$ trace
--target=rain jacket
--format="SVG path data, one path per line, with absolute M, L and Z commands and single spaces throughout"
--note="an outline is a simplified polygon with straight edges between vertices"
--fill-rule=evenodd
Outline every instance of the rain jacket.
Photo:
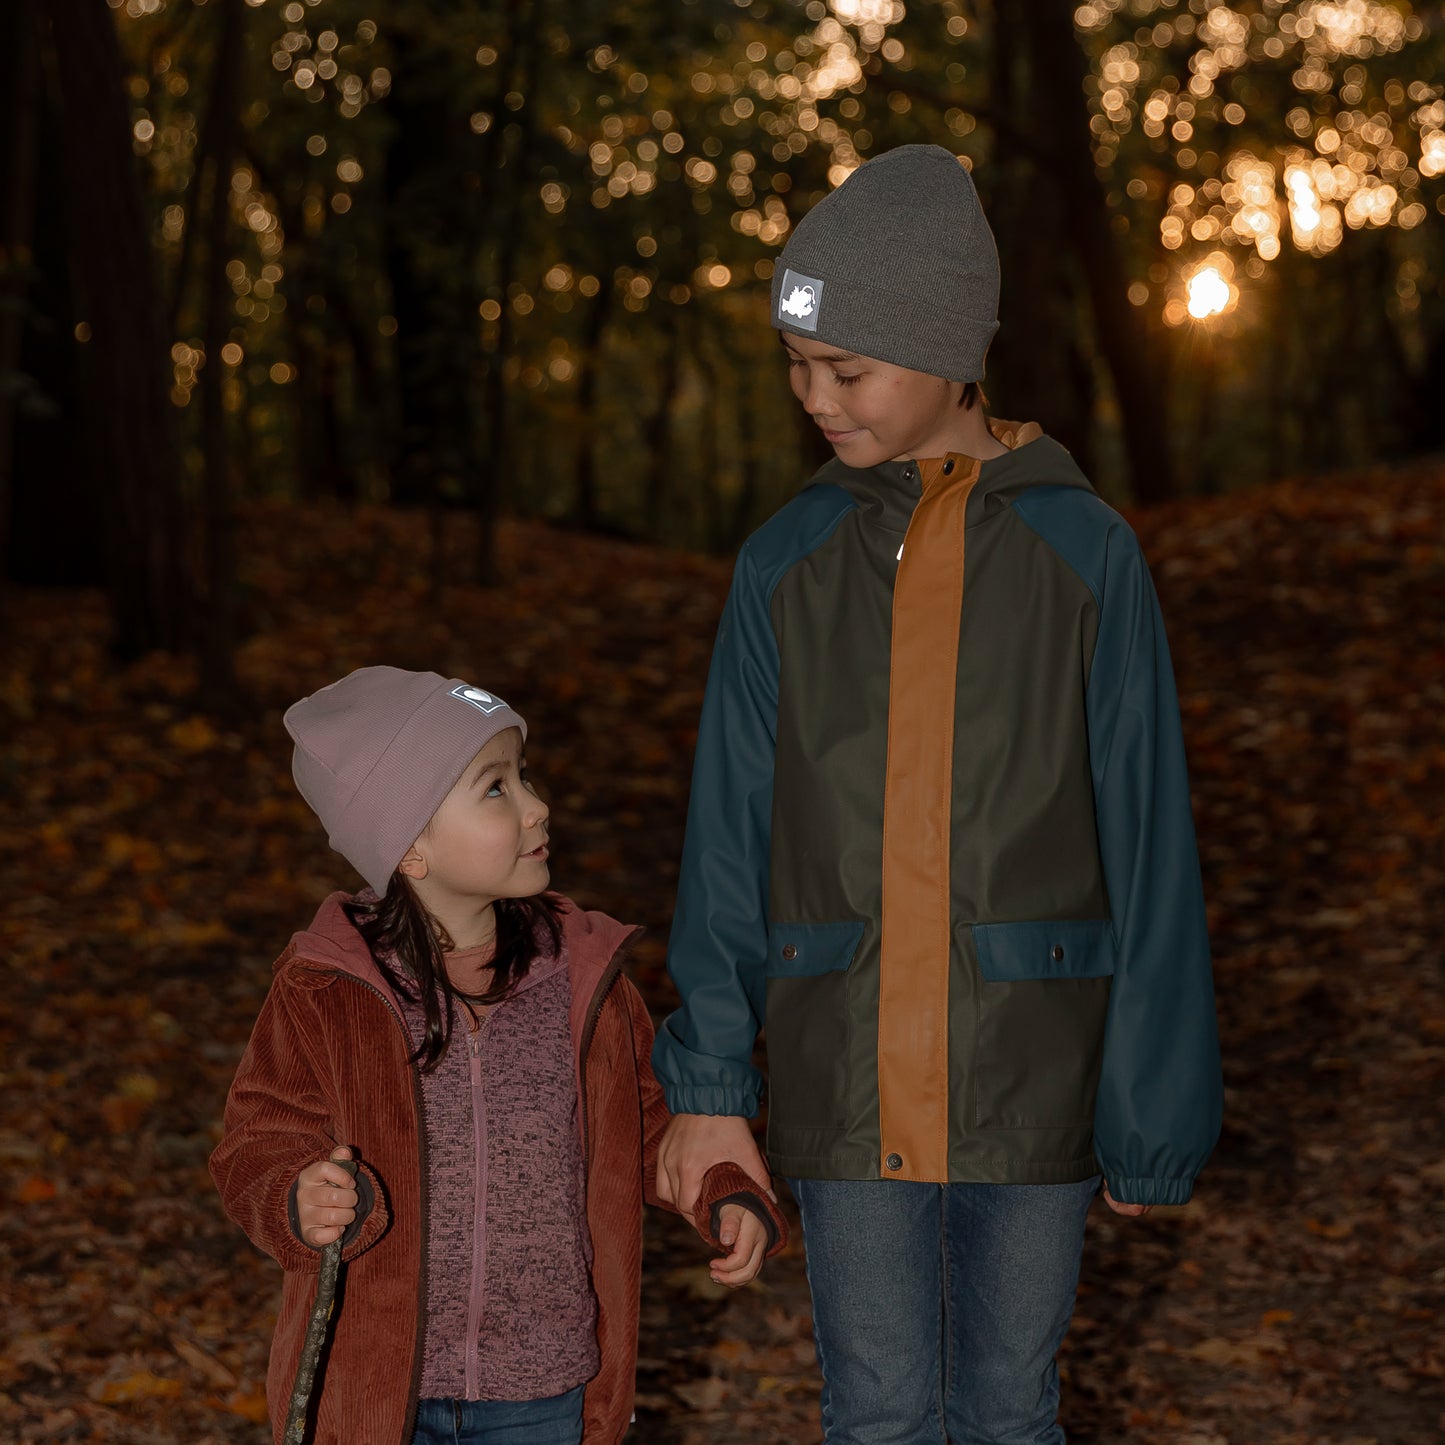
M 274 1430 L 280 1442 L 322 1255 L 298 1239 L 288 1218 L 292 1189 L 300 1170 L 343 1142 L 355 1148 L 364 1217 L 343 1251 L 346 1271 L 327 1358 L 314 1388 L 315 1445 L 408 1445 L 413 1431 L 424 1322 L 425 1213 L 419 1080 L 398 1003 L 344 909 L 348 894 L 328 897 L 309 929 L 296 935 L 275 966 L 275 978 L 228 1096 L 223 1137 L 210 1164 L 228 1214 L 286 1272 L 266 1383 Z M 592 1282 L 598 1303 L 599 1372 L 585 1387 L 585 1445 L 613 1445 L 627 1431 L 635 1388 L 643 1201 L 659 1203 L 655 1190 L 656 1148 L 670 1118 L 648 1062 L 653 1030 L 642 998 L 621 972 L 621 953 L 640 931 L 561 899 L 571 989 L 571 1026 L 581 1101 L 587 1221 L 593 1247 Z M 783 1218 L 736 1166 L 710 1170 L 694 1220 L 708 1239 L 720 1203 L 735 1199 L 769 1218 L 773 1253 L 787 1238 Z
M 764 1027 L 769 1071 L 768 1152 L 776 1172 L 805 1178 L 1064 1183 L 1102 1172 L 1120 1202 L 1183 1203 L 1219 1132 L 1221 1084 L 1209 951 L 1175 686 L 1157 599 L 1135 535 L 1089 485 L 1067 452 L 1032 426 L 993 423 L 1008 454 L 983 462 L 961 455 L 853 469 L 836 459 L 743 546 L 718 634 L 701 720 L 669 965 L 683 1002 L 659 1033 L 653 1065 L 674 1112 L 754 1115 L 763 1084 L 750 1056 Z

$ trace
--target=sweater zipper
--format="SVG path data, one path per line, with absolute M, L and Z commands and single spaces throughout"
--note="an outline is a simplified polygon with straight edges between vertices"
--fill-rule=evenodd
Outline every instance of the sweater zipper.
M 486 1209 L 487 1201 L 487 1105 L 482 1083 L 482 1036 L 490 1016 L 490 1011 L 478 1023 L 476 1031 L 469 1036 L 471 1097 L 474 1131 L 474 1184 L 472 1262 L 465 1355 L 465 1398 L 476 1401 L 480 1396 L 479 1342 L 484 1312 L 487 1257 Z

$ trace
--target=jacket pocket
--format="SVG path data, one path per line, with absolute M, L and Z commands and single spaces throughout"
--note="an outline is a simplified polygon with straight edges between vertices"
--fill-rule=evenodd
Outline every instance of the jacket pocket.
M 768 953 L 766 970 L 769 978 L 791 978 L 812 977 L 848 969 L 862 936 L 864 925 L 861 920 L 818 924 L 768 924 Z
M 775 1144 L 793 1131 L 838 1130 L 847 1118 L 849 1040 L 853 1030 L 850 1002 L 850 968 L 865 930 L 862 920 L 815 924 L 770 924 L 768 931 L 766 1038 L 769 1076 L 769 1137 Z
M 973 924 L 972 932 L 981 975 L 987 982 L 1108 977 L 1114 973 L 1115 953 L 1112 926 L 1109 920 L 1059 921 Z
M 1092 1125 L 1115 954 L 1111 923 L 1106 919 L 1037 921 L 973 925 L 972 934 L 980 978 L 974 1084 L 976 1125 L 985 1128 L 1077 1128 Z

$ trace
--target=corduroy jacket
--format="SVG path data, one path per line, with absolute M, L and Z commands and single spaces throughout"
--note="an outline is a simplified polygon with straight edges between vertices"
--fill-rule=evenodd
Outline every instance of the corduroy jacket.
M 267 1392 L 276 1439 L 279 1443 L 322 1257 L 294 1234 L 287 1212 L 299 1171 L 343 1143 L 353 1146 L 370 1209 L 345 1251 L 345 1294 L 333 1317 L 330 1353 L 317 1382 L 315 1445 L 407 1445 L 413 1432 L 423 1330 L 425 1237 L 420 1090 L 399 1005 L 343 908 L 347 894 L 328 897 L 310 928 L 296 935 L 275 966 L 274 980 L 228 1096 L 222 1141 L 210 1159 L 227 1214 L 284 1269 L 283 1293 L 270 1357 Z M 640 1283 L 642 1205 L 659 1202 L 655 1187 L 657 1145 L 670 1117 L 648 1061 L 653 1031 L 643 1000 L 621 970 L 621 953 L 639 931 L 563 899 L 563 924 L 571 990 L 570 1019 L 577 1071 L 601 1363 L 584 1396 L 585 1445 L 613 1445 L 627 1430 L 634 1394 Z M 716 1202 L 737 1195 L 771 1222 L 774 1253 L 786 1239 L 786 1221 L 735 1165 L 710 1170 L 694 1221 L 707 1239 Z
M 1134 532 L 1092 489 L 1067 452 L 1031 425 L 993 424 L 1008 453 L 982 462 L 960 454 L 855 469 L 836 459 L 743 546 L 719 630 L 701 720 L 668 966 L 683 1001 L 659 1032 L 653 1063 L 674 1112 L 753 1116 L 763 1085 L 751 1053 L 764 1024 L 769 1074 L 768 1144 L 771 1166 L 785 1177 L 1061 1184 L 1103 1172 L 1115 1199 L 1148 1204 L 1184 1202 L 1218 1135 L 1222 1090 L 1208 942 L 1175 685 L 1157 599 Z

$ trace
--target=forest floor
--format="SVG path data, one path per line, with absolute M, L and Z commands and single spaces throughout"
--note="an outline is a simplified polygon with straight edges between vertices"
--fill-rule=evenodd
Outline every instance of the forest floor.
M 106 660 L 103 601 L 93 593 L 26 592 L 7 598 L 0 680 L 0 935 L 4 938 L 0 1009 L 0 1439 L 202 1445 L 265 1440 L 262 1378 L 279 1276 L 224 1218 L 206 1171 L 226 1089 L 282 943 L 345 873 L 291 785 L 283 707 L 355 666 L 385 661 L 469 677 L 518 701 L 533 727 L 529 764 L 554 805 L 555 883 L 587 903 L 650 927 L 632 966 L 657 1013 L 670 1007 L 662 963 L 701 690 L 728 565 L 515 522 L 502 527 L 503 587 L 427 589 L 425 520 L 393 511 L 256 508 L 242 528 L 249 635 L 239 665 L 252 705 L 234 725 L 193 712 L 189 670 L 161 656 L 119 670 Z M 1445 1159 L 1440 1101 L 1445 1091 L 1445 469 L 1426 467 L 1260 489 L 1137 515 L 1171 631 L 1187 735 L 1215 953 L 1227 1090 L 1224 1135 L 1191 1204 L 1128 1223 L 1095 1209 L 1077 1317 L 1062 1356 L 1064 1421 L 1073 1445 L 1433 1445 L 1445 1432 Z M 801 1250 L 796 1241 L 755 1286 L 724 1298 L 709 1282 L 695 1239 L 672 1217 L 649 1219 L 636 1440 L 671 1445 L 816 1441 L 817 1384 Z M 450 539 L 458 572 L 470 533 L 459 523 Z

